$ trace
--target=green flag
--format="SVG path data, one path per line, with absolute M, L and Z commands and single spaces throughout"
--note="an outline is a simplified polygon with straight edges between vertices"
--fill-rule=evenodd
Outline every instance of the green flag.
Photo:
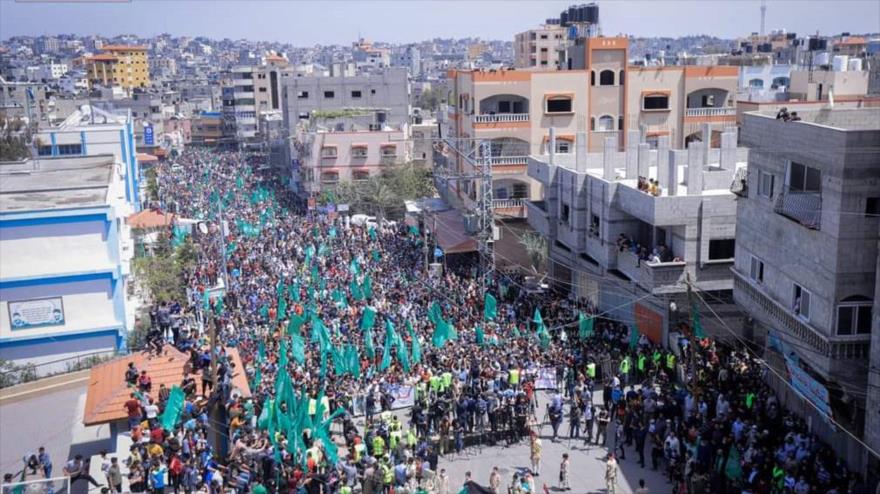
M 735 481 L 741 480 L 742 475 L 742 468 L 740 462 L 740 455 L 736 445 L 731 445 L 730 448 L 728 458 L 725 465 L 725 473 L 728 478 Z
M 579 330 L 578 334 L 580 339 L 583 340 L 590 338 L 592 336 L 594 327 L 594 318 L 591 317 L 587 318 L 583 313 L 579 313 Z
M 375 227 L 371 226 L 368 229 L 368 233 L 371 240 L 374 241 L 376 240 L 377 236 Z
M 216 315 L 219 316 L 223 315 L 224 311 L 224 305 L 223 298 L 222 296 L 218 296 L 215 300 L 214 306 L 214 310 Z
M 362 316 L 360 327 L 362 330 L 371 329 L 373 328 L 375 322 L 376 310 L 368 306 L 364 308 Z
M 358 284 L 356 279 L 352 279 L 349 285 L 349 290 L 352 298 L 359 301 L 365 298 L 361 289 L 360 285 Z
M 182 389 L 178 386 L 174 386 L 171 390 L 163 412 L 159 419 L 160 424 L 162 428 L 168 431 L 173 430 L 180 418 L 181 413 L 183 409 L 185 399 L 185 395 Z
M 300 302 L 300 286 L 298 282 L 295 282 L 288 286 L 288 292 L 291 299 L 296 302 Z
M 412 349 L 411 353 L 412 359 L 415 364 L 421 363 L 421 345 L 418 337 L 414 330 L 409 320 L 406 324 L 411 340 Z
M 359 263 L 356 257 L 353 257 L 350 264 L 350 272 L 355 276 L 359 276 L 361 272 L 360 268 Z
M 480 326 L 476 326 L 475 329 L 475 336 L 476 342 L 480 347 L 484 346 L 485 342 L 485 336 Z
M 374 249 L 371 253 L 372 254 L 372 258 L 374 262 L 379 262 L 381 258 L 380 252 L 378 250 Z
M 362 292 L 364 297 L 368 299 L 373 297 L 372 283 L 370 275 L 366 275 L 363 283 L 361 287 Z
M 694 330 L 694 336 L 698 339 L 703 339 L 707 337 L 702 326 L 701 322 L 701 318 L 698 306 L 696 302 L 693 305 L 691 314 L 692 318 L 692 322 Z
M 533 318 L 533 323 L 535 324 L 536 328 L 535 328 L 537 333 L 541 333 L 545 329 L 544 326 L 543 319 L 540 312 L 539 308 L 536 307 Z
M 489 321 L 494 320 L 497 316 L 497 301 L 493 295 L 487 292 L 484 298 L 484 319 Z
M 292 334 L 292 353 L 295 361 L 301 365 L 305 365 L 305 345 L 304 340 L 301 334 L 297 331 Z
M 629 348 L 634 351 L 637 348 L 640 335 L 638 330 L 637 325 L 635 321 L 630 329 L 629 342 Z

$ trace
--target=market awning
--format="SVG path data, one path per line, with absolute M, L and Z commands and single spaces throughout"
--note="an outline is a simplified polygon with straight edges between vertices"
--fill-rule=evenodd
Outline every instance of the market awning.
M 472 252 L 477 251 L 477 242 L 465 233 L 465 223 L 463 215 L 457 210 L 446 211 L 434 213 L 429 216 L 429 223 L 431 226 L 431 230 L 438 244 L 445 254 L 454 254 Z
M 145 164 L 158 162 L 158 157 L 151 154 L 145 153 L 137 153 L 136 160 L 137 158 L 138 163 Z

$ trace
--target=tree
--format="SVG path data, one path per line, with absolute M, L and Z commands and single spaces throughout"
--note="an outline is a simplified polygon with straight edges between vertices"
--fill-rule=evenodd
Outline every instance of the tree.
M 524 247 L 529 258 L 532 269 L 536 274 L 538 271 L 546 260 L 548 256 L 546 239 L 538 234 L 534 233 L 526 233 L 519 239 L 519 243 Z
M 429 110 L 434 111 L 438 109 L 440 100 L 439 95 L 435 93 L 436 92 L 429 88 L 424 90 L 423 90 L 420 96 L 416 102 L 416 106 L 425 110 Z
M 0 136 L 0 161 L 15 161 L 27 158 L 31 156 L 31 152 L 27 143 L 27 139 L 24 134 L 14 135 L 11 125 L 5 128 Z

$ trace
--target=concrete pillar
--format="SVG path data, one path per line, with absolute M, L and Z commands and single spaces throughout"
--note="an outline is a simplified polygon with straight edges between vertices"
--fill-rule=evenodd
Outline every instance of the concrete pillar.
M 638 167 L 637 174 L 638 176 L 648 178 L 649 174 L 650 158 L 650 146 L 646 143 L 642 143 L 638 145 Z
M 603 178 L 607 181 L 611 182 L 615 180 L 614 163 L 614 155 L 617 149 L 617 139 L 613 137 L 607 137 L 604 139 L 603 156 Z
M 587 137 L 585 131 L 578 131 L 576 135 L 575 149 L 576 155 L 576 170 L 581 173 L 586 171 L 587 167 L 587 160 L 588 156 L 587 151 Z
M 674 171 L 671 175 L 669 164 L 670 160 L 669 151 L 669 136 L 661 136 L 658 138 L 657 159 L 657 176 L 660 188 L 664 193 L 670 188 L 670 178 L 674 175 Z
M 737 150 L 736 143 L 737 137 L 735 131 L 726 131 L 721 134 L 720 164 L 720 168 L 727 170 L 731 170 L 735 167 Z
M 701 195 L 703 178 L 703 152 L 705 148 L 701 143 L 691 143 L 687 150 L 687 161 L 688 165 L 687 178 L 687 191 L 688 195 Z
M 686 163 L 688 154 L 687 150 L 670 150 L 668 153 L 669 158 L 668 163 L 669 184 L 668 189 L 668 195 L 673 196 L 677 194 L 677 187 L 680 181 L 678 174 L 678 167 Z
M 549 130 L 549 148 L 548 152 L 549 156 L 549 164 L 554 166 L 555 162 L 555 155 L 556 139 L 555 128 L 551 127 Z
M 636 179 L 638 171 L 638 156 L 639 134 L 639 130 L 631 130 L 627 132 L 627 142 L 625 160 L 626 158 L 626 179 Z
M 643 123 L 642 122 L 639 126 L 639 133 L 640 137 L 639 139 L 639 143 L 645 143 L 646 141 L 647 125 Z
M 709 164 L 711 146 L 712 128 L 712 123 L 703 123 L 701 127 L 702 141 L 702 154 L 702 163 L 704 166 Z

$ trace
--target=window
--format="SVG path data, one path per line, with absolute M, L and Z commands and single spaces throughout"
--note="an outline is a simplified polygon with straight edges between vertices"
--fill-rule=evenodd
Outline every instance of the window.
M 529 194 L 528 193 L 528 186 L 523 183 L 513 183 L 512 194 L 514 199 L 520 199 L 527 198 Z
M 508 190 L 506 187 L 499 187 L 494 190 L 494 198 L 503 200 L 504 199 L 509 199 Z
M 618 117 L 618 130 L 622 131 L 624 128 L 624 119 L 622 115 Z
M 267 92 L 267 88 L 263 87 L 259 87 L 261 88 L 258 88 L 258 92 L 264 93 Z
M 301 112 L 298 114 L 298 118 L 301 119 L 309 119 L 309 113 L 307 112 Z
M 333 91 L 324 91 L 324 98 L 326 99 L 330 99 L 335 98 L 335 92 Z
M 571 141 L 556 139 L 556 146 L 555 153 L 562 154 L 567 154 L 571 153 Z
M 604 70 L 600 72 L 599 79 L 599 86 L 614 86 L 614 80 L 615 76 L 614 71 L 610 70 Z
M 539 50 L 543 53 L 549 52 L 548 51 L 548 49 L 546 47 L 544 47 Z
M 763 284 L 764 280 L 764 262 L 755 256 L 751 256 L 750 261 L 750 270 L 749 275 L 750 279 L 759 283 Z
M 357 146 L 359 147 L 353 147 L 351 151 L 351 154 L 352 158 L 357 158 L 362 159 L 367 157 L 367 152 L 368 152 L 367 148 L 362 146 Z
M 797 163 L 791 162 L 789 168 L 789 182 L 788 187 L 789 191 L 799 193 L 815 192 L 816 193 L 820 192 L 821 178 L 821 174 L 820 170 Z
M 591 215 L 591 220 L 589 232 L 593 237 L 599 237 L 600 231 L 600 219 L 598 215 Z
M 773 192 L 775 177 L 774 175 L 760 170 L 758 172 L 758 195 L 767 198 L 773 198 Z
M 324 183 L 333 183 L 338 182 L 339 178 L 338 172 L 333 171 L 321 172 L 321 181 Z
M 598 124 L 597 131 L 602 132 L 609 132 L 614 131 L 615 126 L 614 125 L 614 117 L 607 115 L 601 116 L 598 120 Z
M 756 78 L 754 79 L 749 80 L 749 87 L 754 88 L 763 88 L 764 82 L 762 79 Z
M 880 217 L 880 197 L 870 197 L 866 199 L 866 204 L 865 213 L 866 217 Z
M 336 158 L 337 156 L 337 151 L 336 147 L 322 147 L 321 152 L 321 157 L 324 158 Z
M 52 146 L 45 145 L 38 147 L 38 156 L 51 156 L 52 154 Z
M 664 94 L 658 94 L 654 95 L 646 95 L 643 99 L 643 110 L 669 110 L 669 96 Z
M 381 157 L 395 157 L 397 154 L 397 145 L 383 145 L 381 148 Z
M 376 94 L 376 90 L 375 89 L 371 89 L 371 95 L 375 95 Z
M 618 82 L 619 85 L 624 85 L 625 76 L 625 72 L 626 71 L 623 70 L 619 71 Z
M 572 112 L 572 99 L 568 97 L 555 97 L 557 98 L 548 99 L 546 103 L 546 113 L 568 113 Z
M 591 131 L 595 131 L 596 129 L 596 121 L 595 117 L 591 117 L 590 120 L 590 129 Z
M 363 170 L 354 170 L 352 173 L 352 177 L 354 181 L 361 181 L 368 180 L 369 178 L 369 171 Z
M 838 307 L 837 322 L 837 335 L 870 334 L 871 330 L 872 306 L 872 302 L 868 297 L 858 296 L 853 296 L 843 300 Z
M 709 244 L 709 260 L 726 260 L 733 259 L 735 254 L 735 239 L 710 239 Z
M 810 311 L 811 293 L 796 283 L 793 285 L 792 310 L 795 314 L 808 321 L 810 317 Z
M 511 111 L 511 102 L 509 101 L 499 101 L 498 104 L 498 108 L 497 112 L 500 113 L 510 113 Z
M 591 86 L 595 86 L 596 84 L 596 75 L 595 71 L 591 71 L 590 78 L 590 82 Z
M 569 222 L 570 214 L 570 207 L 568 204 L 562 203 L 561 206 L 560 217 L 560 221 L 566 224 L 570 223 Z
M 714 107 L 715 105 L 715 95 L 711 94 L 707 94 L 702 96 L 701 101 L 701 107 L 705 108 L 710 107 Z
M 351 91 L 351 97 L 357 99 L 362 97 L 362 92 L 358 90 L 353 90 L 355 91 Z

